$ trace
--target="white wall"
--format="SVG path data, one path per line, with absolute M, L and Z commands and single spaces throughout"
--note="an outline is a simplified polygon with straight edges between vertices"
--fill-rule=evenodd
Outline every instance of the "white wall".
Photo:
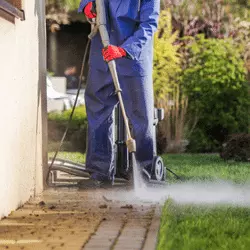
M 46 116 L 46 92 L 45 88 L 46 60 L 44 11 L 44 1 L 36 0 L 34 1 L 23 1 L 23 8 L 25 12 L 26 21 L 21 21 L 16 19 L 14 24 L 0 17 L 0 218 L 7 215 L 34 195 L 42 191 L 43 185 L 43 165 L 46 161 L 46 150 L 41 146 L 46 145 Z

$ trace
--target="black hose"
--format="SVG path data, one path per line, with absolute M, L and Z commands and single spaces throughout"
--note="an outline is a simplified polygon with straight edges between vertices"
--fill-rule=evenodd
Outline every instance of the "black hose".
M 49 187 L 49 174 L 53 166 L 54 162 L 55 161 L 59 151 L 60 151 L 61 148 L 66 136 L 70 126 L 72 119 L 77 103 L 79 95 L 81 88 L 82 80 L 85 67 L 87 56 L 89 48 L 90 43 L 90 39 L 89 38 L 85 49 L 82 63 L 81 70 L 78 83 L 78 88 L 76 96 L 72 110 L 69 118 L 68 123 L 62 138 L 58 147 L 55 153 L 50 165 L 48 169 L 48 172 L 46 178 L 46 182 Z
M 176 178 L 176 179 L 181 180 L 183 180 L 183 178 L 178 175 L 170 169 L 166 167 L 165 167 L 167 171 L 168 171 L 173 174 Z

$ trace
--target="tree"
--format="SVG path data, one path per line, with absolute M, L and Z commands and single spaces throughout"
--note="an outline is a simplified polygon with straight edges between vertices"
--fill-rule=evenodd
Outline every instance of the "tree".
M 201 33 L 205 34 L 207 38 L 211 37 L 218 38 L 228 37 L 231 25 L 235 18 L 241 18 L 246 21 L 250 21 L 250 2 L 247 0 L 162 0 L 162 6 L 171 8 L 173 19 L 173 25 L 174 29 L 179 31 L 181 37 L 188 36 L 194 36 Z
M 248 21 L 240 20 L 242 19 L 238 18 L 234 20 L 234 21 L 229 34 L 233 39 L 235 47 L 241 50 L 242 52 L 242 57 L 244 58 L 246 69 L 247 67 L 248 73 L 248 80 L 250 83 L 250 22 Z
M 85 22 L 86 22 L 85 16 L 77 13 L 77 10 L 79 6 L 80 2 L 80 0 L 46 0 L 46 14 L 47 24 L 50 26 L 57 25 L 58 29 L 60 24 L 68 24 L 73 20 L 79 20 Z

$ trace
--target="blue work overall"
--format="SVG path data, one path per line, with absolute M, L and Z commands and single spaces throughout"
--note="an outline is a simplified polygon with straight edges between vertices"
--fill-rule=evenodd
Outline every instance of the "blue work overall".
M 153 125 L 154 102 L 153 93 L 152 73 L 153 63 L 153 35 L 157 28 L 160 5 L 160 0 L 105 0 L 106 11 L 108 23 L 107 27 L 110 37 L 110 44 L 121 47 L 126 51 L 130 58 L 121 58 L 116 60 L 117 70 L 122 91 L 122 95 L 127 114 L 133 130 L 133 135 L 136 141 L 136 157 L 142 169 L 152 164 L 154 154 L 153 143 L 154 138 Z M 86 166 L 89 171 L 93 173 L 92 178 L 100 180 L 109 180 L 113 179 L 114 171 L 114 153 L 113 122 L 112 114 L 115 106 L 118 100 L 110 73 L 106 62 L 104 62 L 102 54 L 103 47 L 99 33 L 92 39 L 90 53 L 89 66 L 90 66 L 85 94 L 86 107 L 88 120 L 88 143 L 86 161 Z M 82 0 L 79 8 L 79 12 L 83 12 L 84 7 L 92 0 Z

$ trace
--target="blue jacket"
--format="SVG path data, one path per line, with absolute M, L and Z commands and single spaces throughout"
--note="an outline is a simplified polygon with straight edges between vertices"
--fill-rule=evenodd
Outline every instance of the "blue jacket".
M 130 76 L 142 76 L 152 74 L 153 52 L 153 35 L 157 28 L 160 6 L 160 0 L 104 0 L 106 5 L 106 10 L 108 17 L 108 26 L 107 28 L 110 35 L 110 44 L 123 47 L 132 59 L 125 58 L 117 59 L 116 61 L 118 74 Z M 99 33 L 92 40 L 90 54 L 90 66 L 103 71 L 108 71 L 108 66 L 103 60 L 102 54 L 101 52 L 103 47 L 101 41 Z M 78 11 L 82 12 L 87 3 L 95 1 L 93 0 L 81 0 Z

